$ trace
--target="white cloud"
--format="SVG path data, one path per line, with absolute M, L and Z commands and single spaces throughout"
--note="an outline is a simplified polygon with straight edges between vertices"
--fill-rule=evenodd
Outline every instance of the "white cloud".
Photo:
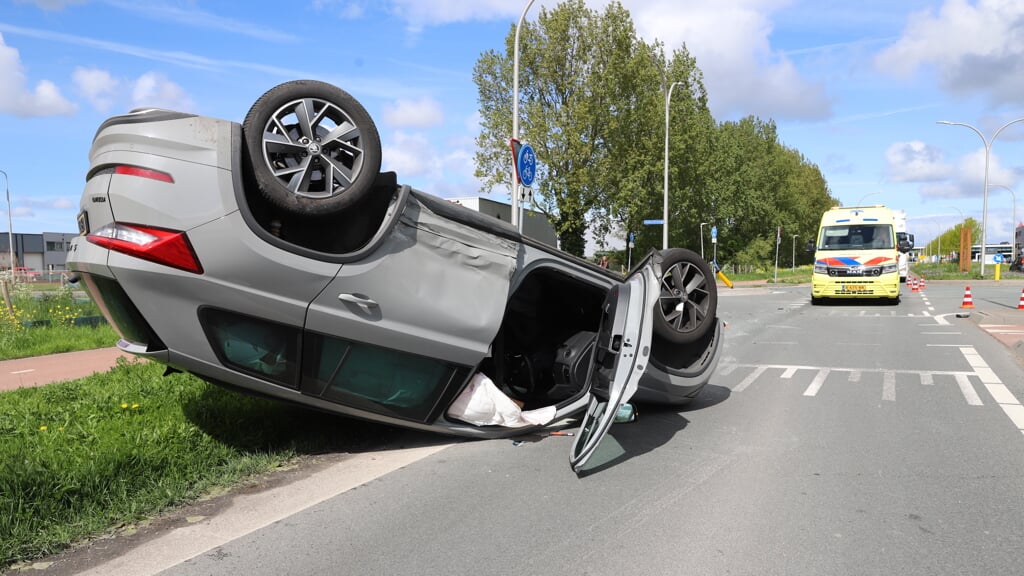
M 27 80 L 23 71 L 18 50 L 5 44 L 3 36 L 0 34 L 0 113 L 13 114 L 20 117 L 71 115 L 76 111 L 77 106 L 63 97 L 55 84 L 48 80 L 40 80 L 32 91 L 26 86 Z
M 621 0 L 622 5 L 630 12 L 638 34 L 648 42 L 661 40 L 669 50 L 686 45 L 703 73 L 709 96 L 709 104 L 715 116 L 734 117 L 754 114 L 764 117 L 820 120 L 831 115 L 832 103 L 823 83 L 811 81 L 802 76 L 785 52 L 771 47 L 772 14 L 791 4 L 796 0 L 658 0 Z M 505 0 L 441 0 L 433 2 L 418 0 L 391 0 L 389 10 L 407 23 L 410 31 L 417 32 L 426 27 L 459 22 L 505 19 L 512 23 L 517 22 L 525 3 Z M 543 0 L 535 3 L 527 13 L 527 20 L 534 22 L 541 9 L 554 9 L 556 0 Z M 586 0 L 589 9 L 604 11 L 610 0 Z
M 957 168 L 960 180 L 968 189 L 976 189 L 977 193 L 968 195 L 980 196 L 984 186 L 985 160 L 985 151 L 983 147 L 963 157 L 959 162 Z M 1016 182 L 1018 177 L 1012 169 L 1004 168 L 1000 165 L 999 157 L 995 154 L 989 154 L 989 183 L 1003 185 L 1012 187 Z
M 148 72 L 135 81 L 132 90 L 132 102 L 134 107 L 156 107 L 189 112 L 195 109 L 195 104 L 182 87 L 171 81 L 161 74 L 154 72 Z
M 920 68 L 928 66 L 936 69 L 941 86 L 950 93 L 961 96 L 986 94 L 993 104 L 1017 102 L 1024 96 L 1024 36 L 1019 25 L 1024 16 L 1024 3 L 1014 0 L 978 0 L 973 4 L 963 0 L 946 0 L 938 12 L 922 11 L 911 15 L 900 39 L 877 55 L 875 63 L 880 70 L 896 76 L 910 77 Z
M 318 11 L 324 11 L 333 13 L 344 19 L 357 19 L 363 16 L 366 11 L 366 6 L 363 2 L 359 2 L 351 0 L 313 0 L 312 7 Z
M 120 85 L 119 81 L 111 76 L 110 71 L 93 68 L 77 67 L 73 73 L 72 78 L 79 93 L 85 98 L 99 111 L 105 113 L 111 108 Z
M 979 198 L 983 195 L 985 167 L 985 148 L 980 148 L 960 158 L 954 166 L 948 167 L 950 179 L 943 181 L 931 181 L 921 186 L 920 191 L 922 198 Z M 1004 168 L 1000 163 L 998 156 L 991 154 L 989 158 L 989 173 L 990 195 L 1003 192 L 997 186 L 1006 186 L 1014 190 L 1019 177 L 1017 173 L 1011 168 Z M 934 168 L 935 172 L 940 169 L 940 165 L 936 163 Z
M 831 115 L 831 102 L 823 84 L 805 79 L 782 51 L 772 48 L 770 38 L 773 28 L 770 15 L 790 3 L 786 0 L 737 0 L 727 3 L 703 0 L 633 0 L 622 3 L 630 10 L 638 32 L 648 42 L 659 38 L 670 50 L 685 44 L 703 73 L 709 96 L 709 105 L 717 118 L 753 114 L 763 117 L 805 119 L 822 119 Z
M 436 155 L 437 148 L 425 135 L 418 133 L 408 133 L 399 131 L 394 133 L 389 145 L 384 148 L 383 153 L 382 169 L 388 171 L 395 171 L 404 178 L 428 177 L 435 178 L 440 177 L 438 159 Z
M 440 125 L 443 121 L 443 114 L 439 102 L 427 97 L 416 100 L 401 99 L 394 102 L 394 104 L 385 106 L 383 116 L 383 120 L 386 125 L 398 127 L 413 127 L 422 128 Z
M 44 10 L 53 10 L 58 11 L 69 5 L 80 4 L 87 2 L 87 0 L 16 0 L 17 3 L 24 3 L 33 4 Z
M 502 18 L 514 18 L 517 22 L 525 4 L 521 2 L 511 2 L 507 0 L 435 0 L 428 2 L 421 0 L 392 0 L 392 13 L 406 20 L 411 31 L 417 31 L 425 27 L 450 23 L 480 20 L 492 20 Z M 532 9 L 539 12 L 539 6 L 547 3 L 539 2 Z
M 953 172 L 953 168 L 945 163 L 942 153 L 938 148 L 926 144 L 920 141 L 898 142 L 892 144 L 885 153 L 887 164 L 888 181 L 893 182 L 930 182 L 948 179 Z
M 233 19 L 202 10 L 190 2 L 179 3 L 163 2 L 140 2 L 132 0 L 105 0 L 105 3 L 121 10 L 134 13 L 154 21 L 164 23 L 173 22 L 196 28 L 207 29 L 225 33 L 241 35 L 274 42 L 294 42 L 298 40 L 297 36 L 246 21 Z

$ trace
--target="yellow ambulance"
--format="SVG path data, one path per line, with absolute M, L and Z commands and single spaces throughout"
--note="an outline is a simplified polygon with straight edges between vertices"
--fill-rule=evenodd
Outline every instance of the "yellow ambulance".
M 824 299 L 841 298 L 883 298 L 898 305 L 900 296 L 899 255 L 902 248 L 909 250 L 909 242 L 897 243 L 894 228 L 894 213 L 888 207 L 877 205 L 858 207 L 835 207 L 825 212 L 822 217 L 816 241 L 807 247 L 815 252 L 812 280 L 812 304 L 820 304 Z

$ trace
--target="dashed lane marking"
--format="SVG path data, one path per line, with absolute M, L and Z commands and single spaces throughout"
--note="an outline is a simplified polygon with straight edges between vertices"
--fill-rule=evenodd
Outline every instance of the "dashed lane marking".
M 847 372 L 849 382 L 860 382 L 864 372 L 882 374 L 882 401 L 896 401 L 896 386 L 897 374 L 917 375 L 922 385 L 933 386 L 935 376 L 952 376 L 967 404 L 981 407 L 984 403 L 971 381 L 972 376 L 978 379 L 991 397 L 1017 429 L 1024 435 L 1024 406 L 1013 393 L 999 378 L 973 346 L 967 345 L 934 345 L 947 347 L 956 346 L 970 366 L 972 371 L 908 370 L 873 369 L 774 364 L 744 364 L 732 363 L 719 369 L 721 375 L 727 375 L 739 368 L 752 368 L 751 372 L 733 388 L 732 392 L 741 392 L 753 384 L 769 369 L 782 371 L 781 379 L 792 379 L 799 370 L 811 370 L 817 373 L 803 393 L 804 396 L 813 397 L 819 393 L 831 373 Z
M 828 368 L 821 368 L 818 372 L 814 379 L 805 391 L 803 396 L 815 396 L 822 386 L 830 371 Z

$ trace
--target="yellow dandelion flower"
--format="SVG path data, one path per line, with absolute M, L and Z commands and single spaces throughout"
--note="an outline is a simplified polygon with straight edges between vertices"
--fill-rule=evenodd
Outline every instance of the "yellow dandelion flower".
M 133 403 L 131 407 L 134 410 L 139 408 L 139 404 L 135 403 Z
M 47 426 L 45 425 L 41 425 L 39 429 L 42 431 L 43 431 L 47 430 Z
M 126 403 L 122 403 L 121 406 L 122 409 L 126 409 L 128 408 L 128 404 Z

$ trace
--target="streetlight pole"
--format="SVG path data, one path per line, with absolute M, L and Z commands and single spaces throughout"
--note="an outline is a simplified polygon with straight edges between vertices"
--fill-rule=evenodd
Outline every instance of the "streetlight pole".
M 519 133 L 518 110 L 519 82 L 519 51 L 520 29 L 527 13 L 535 0 L 528 0 L 517 23 L 514 44 L 513 89 L 512 140 L 518 140 Z M 512 207 L 511 222 L 521 233 L 522 227 L 520 208 L 518 182 L 516 175 L 516 159 L 513 154 L 511 177 Z
M 701 259 L 704 260 L 704 246 L 703 227 L 709 223 L 703 222 L 699 226 L 700 240 Z
M 678 85 L 683 85 L 683 82 L 673 82 L 667 89 L 665 97 L 665 138 L 664 161 L 664 187 L 663 210 L 663 249 L 668 250 L 669 234 L 668 230 L 669 210 L 669 194 L 668 190 L 669 176 L 669 115 L 671 96 L 674 87 Z
M 1016 200 L 1014 191 L 1007 186 L 995 184 L 990 184 L 989 187 L 996 187 L 1004 189 L 1011 193 L 1013 200 L 1013 205 L 1012 214 L 1013 220 L 1011 228 L 1012 234 L 1011 264 L 1015 262 L 1017 258 L 1016 239 L 1016 228 L 1017 224 L 1016 211 Z
M 13 232 L 12 217 L 12 212 L 9 191 L 9 181 L 7 173 L 0 169 L 0 174 L 3 174 L 5 181 L 5 192 L 8 211 L 8 234 L 9 246 L 10 268 L 11 277 L 13 281 L 15 264 L 14 257 Z
M 877 195 L 881 193 L 877 191 L 876 192 L 872 192 L 865 195 L 861 198 L 857 204 L 857 206 L 863 206 L 864 204 L 864 200 L 869 197 L 873 195 Z
M 981 255 L 980 274 L 984 278 L 985 268 L 985 260 L 987 249 L 987 211 L 989 180 L 989 172 L 991 149 L 992 144 L 1001 132 L 1006 128 L 1016 123 L 1024 121 L 1024 118 L 1018 118 L 1005 124 L 995 131 L 990 140 L 986 139 L 980 130 L 971 125 L 965 123 L 946 121 L 938 121 L 937 124 L 960 126 L 966 127 L 973 131 L 982 139 L 985 149 L 984 179 L 983 198 L 983 205 L 981 233 Z
M 791 269 L 795 271 L 795 239 L 799 236 L 798 234 L 794 234 L 793 236 L 792 234 L 792 260 Z

